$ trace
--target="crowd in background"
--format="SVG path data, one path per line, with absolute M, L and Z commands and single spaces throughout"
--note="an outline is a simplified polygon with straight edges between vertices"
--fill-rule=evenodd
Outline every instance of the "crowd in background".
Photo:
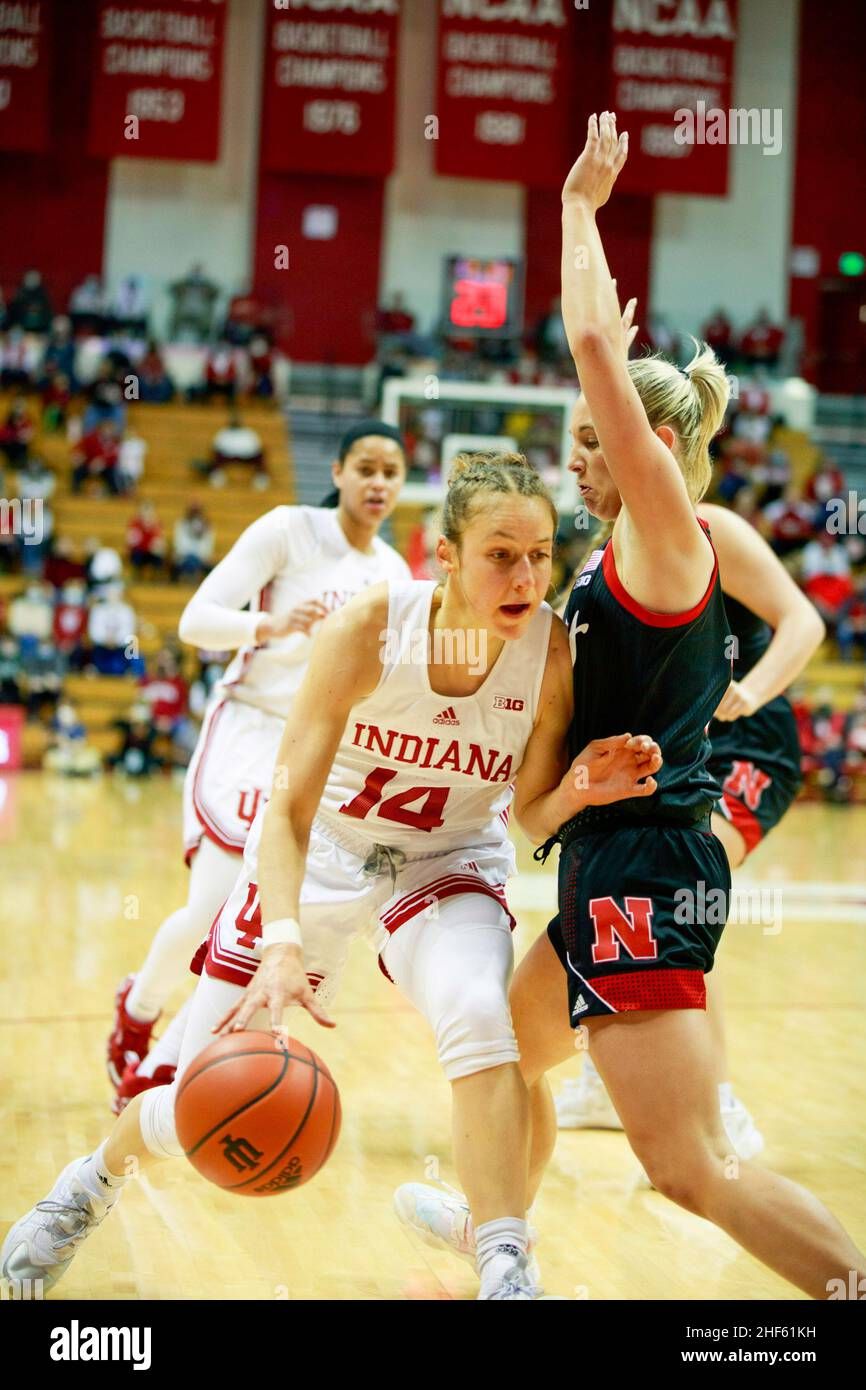
M 75 290 L 60 317 L 37 271 L 30 272 L 0 311 L 0 381 L 8 396 L 0 421 L 0 495 L 39 509 L 38 537 L 26 534 L 8 506 L 0 517 L 0 572 L 21 576 L 21 589 L 0 605 L 0 703 L 17 705 L 53 730 L 48 765 L 68 771 L 93 771 L 100 762 L 63 687 L 67 674 L 124 675 L 137 682 L 135 701 L 117 728 L 117 747 L 107 761 L 133 775 L 185 763 L 194 743 L 195 723 L 226 654 L 203 654 L 192 687 L 182 675 L 178 652 L 164 647 L 149 662 L 141 656 L 140 625 L 125 579 L 198 583 L 215 561 L 215 532 L 204 505 L 194 497 L 168 533 L 153 502 L 141 493 L 148 443 L 128 428 L 127 400 L 163 405 L 177 396 L 159 345 L 149 334 L 150 301 L 144 282 L 130 275 L 110 301 L 98 277 L 90 276 Z M 718 309 L 700 330 L 729 370 L 742 373 L 715 451 L 714 499 L 734 508 L 757 527 L 821 612 L 836 653 L 844 662 L 866 656 L 866 542 L 856 529 L 833 527 L 833 500 L 846 496 L 845 478 L 831 460 L 821 459 L 803 485 L 796 484 L 767 388 L 784 348 L 784 330 L 763 313 L 736 333 L 728 315 Z M 255 486 L 268 486 L 262 441 L 237 413 L 240 397 L 273 395 L 273 354 L 268 317 L 250 296 L 233 300 L 223 323 L 216 322 L 217 288 L 198 265 L 172 287 L 171 336 L 207 346 L 202 381 L 184 393 L 192 400 L 224 400 L 230 413 L 197 469 L 218 486 L 229 462 L 247 463 Z M 486 342 L 443 332 L 424 338 L 399 294 L 377 316 L 379 382 L 433 359 L 443 377 L 513 385 L 574 385 L 574 376 L 557 300 L 522 341 Z M 503 401 L 475 402 L 447 415 L 435 400 L 406 405 L 402 422 L 411 476 L 439 476 L 445 431 L 510 437 L 544 475 L 559 468 L 560 422 L 554 414 Z M 845 713 L 797 700 L 806 772 L 827 795 L 844 801 L 866 766 L 866 693 Z M 71 537 L 55 534 L 53 505 L 61 480 L 38 452 L 40 436 L 63 433 L 69 445 L 69 467 L 61 482 L 73 492 L 131 498 L 123 553 L 93 537 L 79 549 Z M 568 524 L 560 534 L 554 582 L 563 589 L 587 545 L 587 532 Z M 641 346 L 678 359 L 684 347 L 661 316 L 650 317 Z M 82 339 L 103 343 L 87 381 L 76 368 Z M 429 545 L 421 533 L 410 542 L 413 571 L 428 573 Z

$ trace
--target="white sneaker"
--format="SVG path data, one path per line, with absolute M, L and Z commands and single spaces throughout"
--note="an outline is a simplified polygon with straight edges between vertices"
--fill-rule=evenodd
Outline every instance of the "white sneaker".
M 12 1297 L 40 1298 L 54 1286 L 66 1271 L 83 1240 L 100 1224 L 119 1196 L 118 1188 L 112 1201 L 104 1202 L 89 1192 L 76 1176 L 86 1156 L 70 1163 L 61 1173 L 49 1194 L 9 1229 L 0 1252 L 0 1278 L 11 1287 Z
M 753 1119 L 742 1102 L 733 1095 L 728 1102 L 722 1104 L 721 1117 L 728 1138 L 737 1156 L 745 1162 L 754 1158 L 766 1147 L 763 1136 L 757 1128 Z
M 555 1098 L 558 1129 L 598 1129 L 621 1130 L 622 1125 L 598 1073 L 586 1064 L 579 1078 L 566 1079 L 560 1092 Z
M 438 1186 L 418 1183 L 407 1183 L 397 1189 L 393 1199 L 395 1211 L 401 1223 L 431 1247 L 448 1250 L 475 1266 L 476 1246 L 469 1205 L 464 1195 L 446 1183 L 440 1182 Z M 538 1240 L 537 1231 L 529 1226 L 528 1270 L 531 1280 L 537 1284 L 540 1280 L 540 1271 L 536 1257 L 531 1253 Z
M 478 1295 L 478 1301 L 537 1301 L 543 1297 L 543 1290 L 533 1275 L 530 1262 L 526 1256 L 517 1255 L 513 1264 L 489 1293 L 482 1290 Z

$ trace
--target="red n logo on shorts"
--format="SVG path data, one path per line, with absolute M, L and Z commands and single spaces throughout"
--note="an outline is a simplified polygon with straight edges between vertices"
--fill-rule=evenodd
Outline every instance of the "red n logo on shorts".
M 723 784 L 723 790 L 733 796 L 741 798 L 749 809 L 754 811 L 758 808 L 763 791 L 771 784 L 772 778 L 751 762 L 734 760 L 732 764 L 732 769 Z
M 652 934 L 653 905 L 650 898 L 625 897 L 625 914 L 621 911 L 612 897 L 590 899 L 588 907 L 595 929 L 595 941 L 592 947 L 593 963 L 600 963 L 620 960 L 620 942 L 633 959 L 656 959 L 658 954 L 657 943 Z

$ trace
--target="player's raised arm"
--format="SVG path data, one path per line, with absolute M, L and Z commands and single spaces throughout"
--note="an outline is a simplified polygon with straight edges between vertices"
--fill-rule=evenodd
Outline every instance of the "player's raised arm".
M 764 653 L 741 681 L 733 681 L 714 716 L 718 719 L 729 720 L 750 715 L 781 693 L 798 677 L 824 638 L 826 630 L 822 619 L 808 599 L 796 585 L 767 543 L 745 519 L 722 506 L 702 504 L 697 512 L 710 525 L 714 544 L 719 560 L 721 582 L 725 592 L 749 608 L 767 623 L 773 631 L 773 637 Z
M 623 322 L 596 221 L 596 213 L 607 201 L 628 154 L 628 136 L 617 136 L 615 116 L 605 111 L 600 118 L 590 117 L 585 147 L 566 179 L 562 194 L 562 310 L 568 341 L 607 467 L 622 500 L 632 538 L 647 554 L 648 565 L 663 555 L 668 582 L 661 581 L 662 596 L 655 601 L 673 611 L 683 606 L 683 591 L 693 590 L 709 577 L 708 550 L 699 528 L 683 475 L 672 452 L 677 440 L 674 431 L 662 424 L 656 432 L 629 375 Z M 702 404 L 695 394 L 696 421 Z M 671 603 L 663 603 L 669 587 Z
M 236 1006 L 220 1022 L 215 1030 L 244 1028 L 259 1008 L 269 1008 L 274 1029 L 280 1026 L 283 1009 L 291 1003 L 301 1003 L 323 1026 L 334 1026 L 314 998 L 304 972 L 299 916 L 299 901 L 311 826 L 352 706 L 375 690 L 381 675 L 381 634 L 388 621 L 388 585 L 375 585 L 324 620 L 305 677 L 293 703 L 276 759 L 272 794 L 265 813 L 258 854 L 259 890 L 261 900 L 263 953 L 258 971 Z

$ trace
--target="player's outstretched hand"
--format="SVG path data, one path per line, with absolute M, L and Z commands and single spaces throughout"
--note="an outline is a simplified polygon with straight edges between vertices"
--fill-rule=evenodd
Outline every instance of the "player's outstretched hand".
M 574 760 L 564 780 L 572 783 L 575 805 L 574 814 L 584 807 L 606 805 L 624 799 L 650 796 L 657 790 L 657 784 L 653 774 L 659 770 L 663 762 L 659 745 L 646 735 L 635 736 L 625 733 L 620 735 L 591 741 Z
M 628 133 L 617 134 L 615 113 L 604 111 L 599 118 L 594 114 L 589 117 L 586 143 L 583 150 L 567 176 L 562 192 L 562 202 L 584 201 L 595 211 L 608 201 L 615 182 L 626 161 L 628 153 Z
M 311 600 L 297 606 L 289 612 L 281 615 L 265 614 L 256 627 L 256 641 L 262 643 L 273 638 L 284 636 L 292 632 L 299 632 L 308 635 L 312 627 L 327 616 L 328 611 L 319 601 Z
M 296 946 L 275 944 L 265 948 L 257 972 L 236 1003 L 213 1028 L 214 1033 L 224 1034 L 245 1029 L 258 1011 L 264 1009 L 269 1012 L 272 1032 L 284 1036 L 282 1018 L 284 1009 L 292 1005 L 304 1007 L 321 1026 L 330 1028 L 337 1026 L 318 1003 L 306 977 L 301 950 Z

